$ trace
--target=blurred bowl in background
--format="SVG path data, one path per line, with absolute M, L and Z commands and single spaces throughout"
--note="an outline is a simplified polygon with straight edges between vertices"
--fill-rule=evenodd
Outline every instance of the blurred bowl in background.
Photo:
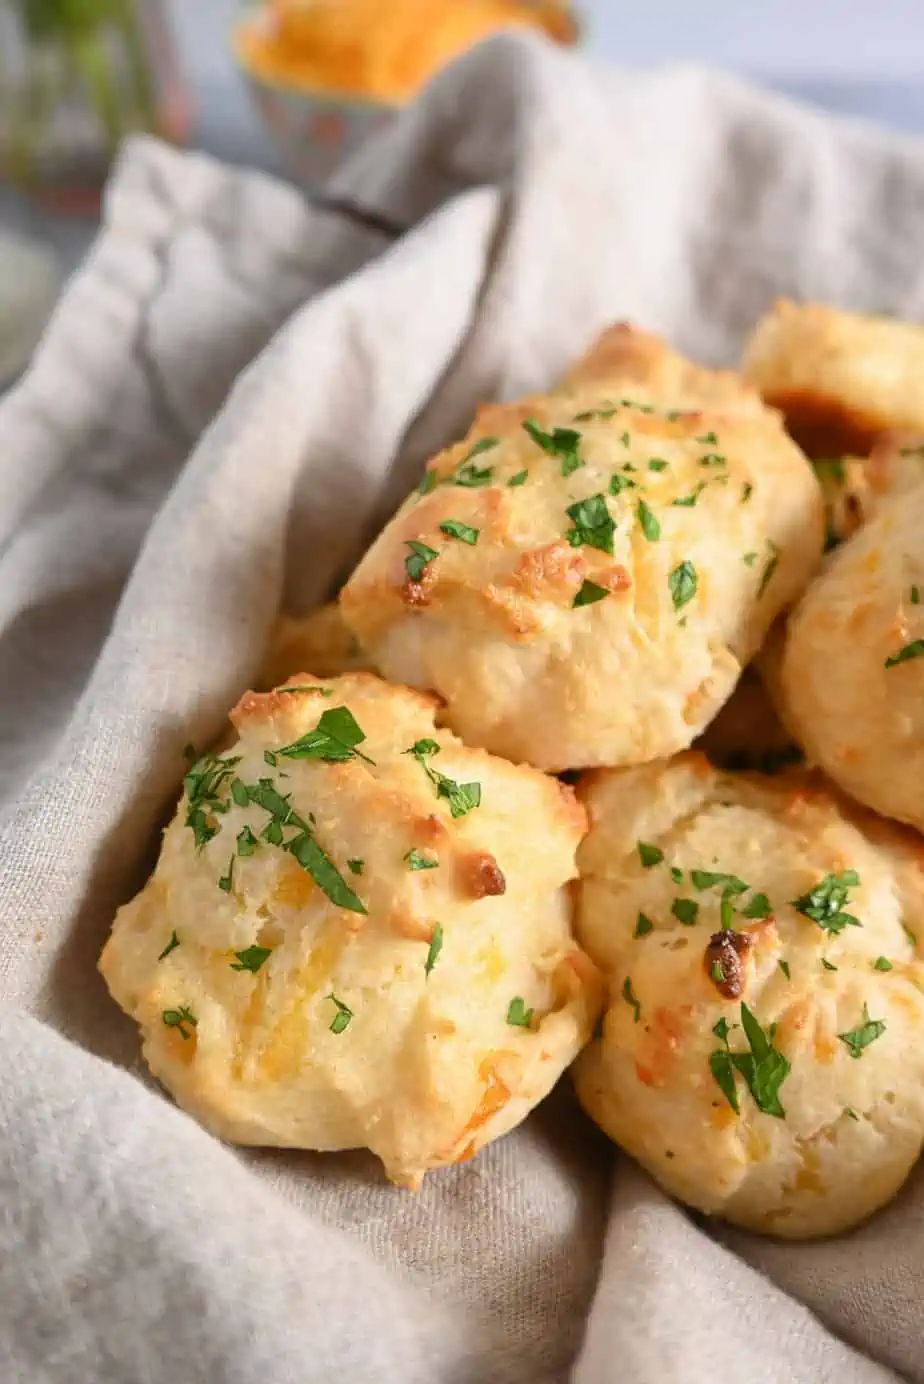
M 233 32 L 232 47 L 263 119 L 291 176 L 308 190 L 321 184 L 368 136 L 388 124 L 438 71 L 484 38 L 505 28 L 524 27 L 543 32 L 553 41 L 569 47 L 579 42 L 580 24 L 569 0 L 256 0 L 252 0 Z
M 277 147 L 289 176 L 303 188 L 310 191 L 325 182 L 341 162 L 360 146 L 367 137 L 393 120 L 400 108 L 380 103 L 360 101 L 323 93 L 313 93 L 285 87 L 245 72 L 257 108 Z

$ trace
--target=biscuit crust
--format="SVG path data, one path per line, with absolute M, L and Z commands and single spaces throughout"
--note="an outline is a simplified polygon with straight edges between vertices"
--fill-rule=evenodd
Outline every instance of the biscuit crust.
M 783 719 L 809 755 L 845 791 L 883 814 L 924 829 L 924 656 L 924 503 L 924 486 L 882 502 L 868 523 L 835 553 L 790 617 L 781 663 L 770 684 Z
M 609 1001 L 602 1031 L 573 1068 L 578 1096 L 590 1116 L 676 1196 L 691 1205 L 750 1229 L 794 1239 L 831 1234 L 854 1226 L 896 1193 L 918 1157 L 924 1131 L 924 973 L 916 938 L 924 936 L 924 847 L 917 836 L 840 801 L 818 778 L 792 773 L 776 778 L 721 773 L 693 752 L 668 763 L 588 774 L 579 789 L 591 815 L 591 829 L 580 851 L 579 939 L 609 980 Z
M 867 455 L 881 432 L 895 428 L 924 431 L 924 402 L 919 385 L 924 371 L 924 328 L 894 319 L 862 316 L 815 304 L 802 304 L 781 300 L 760 320 L 747 346 L 743 364 L 744 376 L 757 388 L 768 403 L 784 412 L 790 432 L 811 457 L 831 457 L 849 453 Z
M 232 1143 L 323 1150 L 369 1147 L 394 1182 L 416 1188 L 427 1171 L 471 1157 L 484 1144 L 511 1129 L 546 1095 L 589 1036 L 601 1002 L 597 972 L 572 939 L 570 888 L 586 816 L 570 788 L 530 768 L 516 768 L 434 729 L 434 699 L 357 673 L 324 682 L 306 675 L 267 694 L 247 693 L 231 714 L 238 741 L 220 756 L 207 756 L 190 771 L 179 810 L 166 831 L 158 865 L 141 894 L 119 911 L 99 966 L 115 1000 L 140 1026 L 146 1063 L 178 1102 L 211 1131 Z M 322 747 L 329 758 L 303 757 L 306 734 Z M 341 719 L 346 706 L 363 737 L 358 741 Z M 332 712 L 343 741 L 324 741 Z
M 800 594 L 820 560 L 823 538 L 822 496 L 811 468 L 774 415 L 764 410 L 717 414 L 601 395 L 563 393 L 484 409 L 467 439 L 432 459 L 423 481 L 369 550 L 340 596 L 344 619 L 385 676 L 440 694 L 448 724 L 469 743 L 549 770 L 642 762 L 687 747 L 722 706 L 778 613 Z M 452 537 L 461 523 L 474 542 Z

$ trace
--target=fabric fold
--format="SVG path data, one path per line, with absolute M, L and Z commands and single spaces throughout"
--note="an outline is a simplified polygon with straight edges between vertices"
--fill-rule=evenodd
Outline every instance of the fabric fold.
M 30 1384 L 148 1380 L 325 1381 L 535 1384 L 691 1384 L 720 1375 L 749 1384 L 924 1380 L 920 1184 L 854 1236 L 820 1245 L 784 1246 L 710 1228 L 674 1206 L 583 1119 L 566 1084 L 523 1126 L 470 1163 L 429 1179 L 417 1199 L 388 1187 L 364 1155 L 318 1156 L 224 1149 L 179 1112 L 142 1072 L 135 1031 L 110 1002 L 95 967 L 115 909 L 142 881 L 179 788 L 185 743 L 208 744 L 252 677 L 277 608 L 303 611 L 328 596 L 417 477 L 425 457 L 465 428 L 479 402 L 549 385 L 607 321 L 630 317 L 711 363 L 732 361 L 751 322 L 777 294 L 917 316 L 924 308 L 924 150 L 915 143 L 826 118 L 712 73 L 607 71 L 527 37 L 496 39 L 442 74 L 417 103 L 355 158 L 316 205 L 273 181 L 140 140 L 127 146 L 108 193 L 102 236 L 62 301 L 28 375 L 0 404 L 0 1016 L 9 1074 L 0 1091 L 0 1375 Z

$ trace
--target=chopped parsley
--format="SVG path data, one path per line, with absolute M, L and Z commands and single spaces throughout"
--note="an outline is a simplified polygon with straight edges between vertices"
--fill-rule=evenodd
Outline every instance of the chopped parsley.
M 735 911 L 731 896 L 727 892 L 723 894 L 720 909 L 720 922 L 722 930 L 732 930 L 734 926 Z
M 358 857 L 347 861 L 348 868 L 354 875 L 361 876 L 364 871 L 364 861 Z
M 231 786 L 231 795 L 234 801 L 237 805 L 245 807 L 249 805 L 250 799 L 246 785 L 239 778 L 235 778 Z
M 684 926 L 694 926 L 697 920 L 700 905 L 692 899 L 678 898 L 673 901 L 671 912 Z
M 743 555 L 743 560 L 746 566 L 752 567 L 756 561 L 758 556 L 757 552 L 752 550 Z
M 414 872 L 438 868 L 439 862 L 424 855 L 416 849 L 412 849 L 403 857 L 410 871 Z
M 924 639 L 918 639 L 907 644 L 897 653 L 888 657 L 885 661 L 885 668 L 888 669 L 908 661 L 924 656 Z
M 440 524 L 440 530 L 448 536 L 469 545 L 473 546 L 477 543 L 480 531 L 457 520 L 449 519 Z
M 831 963 L 827 958 L 821 957 L 821 964 L 826 970 L 835 972 L 839 969 L 835 964 Z
M 329 1026 L 329 1031 L 336 1035 L 343 1033 L 349 1025 L 354 1016 L 353 1011 L 331 992 L 327 997 L 335 1004 L 336 1012 Z
M 656 472 L 662 472 L 667 468 L 669 464 L 666 460 L 659 458 L 651 458 L 647 464 L 649 470 Z
M 232 854 L 229 862 L 226 874 L 220 877 L 218 881 L 218 887 L 224 892 L 229 893 L 232 891 L 233 879 L 234 857 Z
M 425 973 L 428 978 L 432 971 L 441 952 L 443 944 L 443 929 L 441 923 L 436 923 L 429 945 L 425 965 Z
M 893 963 L 884 956 L 880 955 L 874 963 L 873 968 L 875 971 L 885 972 L 893 970 Z
M 207 753 L 189 769 L 184 778 L 184 787 L 187 795 L 188 807 L 185 823 L 193 832 L 197 849 L 200 849 L 218 833 L 219 827 L 214 820 L 215 815 L 227 812 L 229 804 L 224 794 L 228 779 L 232 776 L 234 768 L 240 761 L 240 757 L 226 759 Z
M 710 969 L 710 977 L 718 984 L 723 984 L 726 979 L 725 973 L 720 961 L 714 961 Z
M 344 762 L 356 757 L 370 764 L 375 763 L 356 748 L 367 738 L 346 705 L 324 710 L 316 728 L 292 743 L 277 750 L 275 755 L 293 759 L 318 760 L 328 763 Z
M 742 1075 L 755 1102 L 761 1111 L 778 1118 L 785 1118 L 785 1111 L 779 1099 L 779 1090 L 791 1070 L 790 1063 L 773 1045 L 773 1025 L 766 1035 L 752 1012 L 743 1001 L 741 1007 L 741 1021 L 750 1052 L 733 1052 L 728 1049 L 727 1028 L 720 1034 L 717 1026 L 713 1030 L 725 1044 L 725 1048 L 713 1052 L 710 1057 L 710 1069 L 723 1094 L 735 1113 L 740 1113 L 734 1075 L 735 1071 Z
M 847 926 L 861 926 L 859 920 L 853 915 L 843 911 L 843 906 L 848 900 L 850 889 L 860 884 L 860 878 L 854 870 L 848 870 L 838 874 L 828 874 L 808 893 L 792 901 L 792 907 L 816 923 L 824 930 L 833 933 L 840 933 Z
M 193 1035 L 187 1030 L 186 1025 L 196 1028 L 198 1021 L 187 1007 L 181 1007 L 177 1009 L 167 1009 L 162 1012 L 163 1024 L 169 1028 L 176 1028 L 185 1041 Z
M 744 917 L 750 920 L 765 919 L 772 916 L 772 909 L 766 893 L 756 893 L 748 902 L 742 911 Z
M 481 804 L 481 785 L 476 782 L 460 784 L 435 770 L 427 762 L 428 758 L 441 752 L 438 743 L 430 739 L 423 739 L 418 741 L 406 752 L 415 758 L 436 788 L 438 797 L 448 800 L 452 818 L 460 818 Z
M 339 873 L 331 860 L 324 852 L 313 837 L 305 832 L 285 844 L 286 849 L 315 881 L 332 903 L 339 907 L 355 912 L 364 914 L 368 911 Z
M 164 959 L 175 949 L 180 945 L 176 930 L 172 931 L 170 939 L 164 949 L 157 958 L 158 962 Z
M 271 767 L 277 767 L 278 763 L 278 756 L 272 751 L 268 750 L 264 750 L 264 762 Z
M 673 882 L 677 884 L 681 884 L 683 880 L 683 874 L 682 870 L 675 866 L 673 866 L 670 871 Z
M 633 992 L 632 983 L 631 978 L 627 976 L 622 987 L 622 997 L 626 1003 L 632 1007 L 634 1012 L 634 1023 L 640 1022 L 641 1004 Z
M 609 485 L 609 492 L 611 496 L 617 496 L 625 490 L 632 488 L 637 488 L 636 483 L 627 475 L 620 473 L 614 473 L 611 478 Z
M 695 566 L 686 559 L 669 574 L 668 583 L 675 611 L 679 610 L 695 597 L 698 587 L 698 580 Z
M 572 604 L 572 609 L 593 604 L 602 600 L 610 594 L 607 588 L 599 585 L 589 579 L 585 579 L 576 595 Z
M 644 500 L 640 500 L 637 507 L 637 516 L 645 537 L 650 543 L 659 540 L 661 533 L 660 523 Z
M 706 487 L 707 482 L 699 482 L 690 495 L 672 500 L 671 504 L 676 507 L 691 507 L 695 506 L 700 495 Z
M 779 565 L 780 551 L 776 544 L 768 539 L 769 556 L 763 571 L 757 593 L 758 599 L 763 595 L 774 575 Z
M 916 935 L 902 919 L 901 924 L 902 928 L 913 947 L 916 947 L 917 941 Z
M 741 503 L 745 503 L 749 501 L 754 491 L 754 487 L 752 483 L 748 482 L 742 486 Z
M 251 855 L 259 848 L 260 844 L 249 826 L 245 826 L 238 834 L 236 840 L 237 854 L 242 857 L 247 857 Z
M 555 428 L 551 434 L 545 431 L 535 419 L 527 419 L 521 424 L 532 440 L 547 454 L 561 460 L 561 474 L 566 477 L 585 464 L 579 453 L 582 434 L 572 429 Z
M 609 408 L 589 410 L 581 412 L 574 416 L 574 421 L 584 422 L 600 420 L 607 421 L 611 419 L 619 409 L 615 406 Z
M 506 1019 L 507 1023 L 512 1026 L 528 1028 L 532 1021 L 534 1013 L 533 1009 L 527 1007 L 523 998 L 518 996 L 512 999 L 509 1004 Z
M 467 488 L 477 488 L 489 484 L 493 477 L 493 466 L 479 467 L 474 464 L 474 458 L 499 445 L 500 437 L 484 437 L 475 443 L 447 480 L 448 483 Z
M 566 536 L 573 547 L 585 545 L 602 551 L 610 555 L 614 553 L 613 540 L 615 524 L 606 504 L 604 494 L 598 493 L 568 507 L 566 512 L 573 522 L 573 528 L 568 531 Z
M 863 1009 L 862 1022 L 857 1028 L 836 1036 L 848 1047 L 851 1057 L 858 1059 L 862 1056 L 864 1049 L 878 1039 L 886 1031 L 886 1025 L 884 1021 L 870 1019 L 867 1005 L 864 1003 Z
M 269 814 L 270 820 L 261 833 L 263 840 L 288 852 L 314 880 L 332 903 L 353 912 L 364 914 L 368 911 L 362 902 L 350 888 L 333 863 L 312 836 L 309 824 L 294 811 L 288 797 L 279 793 L 270 779 L 260 779 L 257 785 L 243 785 L 249 800 Z M 285 841 L 282 830 L 287 827 L 295 828 L 295 835 Z
M 717 453 L 708 453 L 699 458 L 699 465 L 703 467 L 714 467 L 727 465 L 725 456 Z
M 407 540 L 404 545 L 411 549 L 411 553 L 405 560 L 405 565 L 408 577 L 412 582 L 420 582 L 429 564 L 439 556 L 438 551 L 417 540 Z
M 662 850 L 651 844 L 639 841 L 637 843 L 637 849 L 642 866 L 647 869 L 660 864 L 664 858 L 664 854 Z
M 643 912 L 638 912 L 636 927 L 633 936 L 636 938 L 640 938 L 650 933 L 654 929 L 654 924 Z
M 921 603 L 920 588 L 916 585 L 912 585 L 910 593 L 910 599 L 912 604 L 917 605 Z
M 528 470 L 521 470 L 509 479 L 507 483 L 508 488 L 516 488 L 523 485 L 526 481 L 528 477 Z
M 699 870 L 691 870 L 690 874 L 691 880 L 695 888 L 700 891 L 722 885 L 725 893 L 729 895 L 737 895 L 745 892 L 751 887 L 736 876 L 730 874 Z
M 238 971 L 247 971 L 256 974 L 271 954 L 272 949 L 254 945 L 233 954 L 237 957 L 237 962 L 231 963 L 231 969 Z
M 695 438 L 695 441 L 700 444 L 707 445 L 715 445 L 718 440 L 716 435 L 714 432 L 710 432 L 702 436 Z
M 791 979 L 789 963 L 784 960 L 780 960 L 778 963 L 779 968 L 788 980 Z
M 631 435 L 629 431 L 625 431 L 620 435 L 620 440 L 623 446 L 627 448 L 629 447 L 631 440 Z
M 851 1107 L 845 1107 L 843 1113 L 847 1117 L 855 1121 L 859 1121 L 859 1117 L 855 1110 Z

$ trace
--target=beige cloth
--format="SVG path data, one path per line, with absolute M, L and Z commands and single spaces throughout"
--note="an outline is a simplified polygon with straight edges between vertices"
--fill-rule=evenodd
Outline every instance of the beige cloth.
M 128 147 L 108 195 L 106 230 L 60 306 L 30 374 L 0 406 L 0 1029 L 5 1060 L 0 1093 L 0 1380 L 28 1384 L 228 1381 L 232 1384 L 545 1384 L 802 1384 L 924 1380 L 924 1188 L 919 1178 L 873 1223 L 841 1241 L 793 1248 L 708 1229 L 673 1205 L 579 1116 L 565 1087 L 522 1128 L 463 1167 L 429 1178 L 419 1198 L 389 1188 L 364 1154 L 336 1157 L 231 1151 L 201 1131 L 143 1078 L 134 1029 L 111 1004 L 94 966 L 114 910 L 142 881 L 182 772 L 182 745 L 207 742 L 250 677 L 279 600 L 297 610 L 318 601 L 345 573 L 436 446 L 462 429 L 478 400 L 546 384 L 607 320 L 629 316 L 709 360 L 732 359 L 750 322 L 780 292 L 914 315 L 924 311 L 924 148 L 829 120 L 698 70 L 633 75 L 597 69 L 532 40 L 501 38 L 455 67 L 341 176 L 330 196 L 366 212 L 306 205 L 291 189 L 144 141 Z

